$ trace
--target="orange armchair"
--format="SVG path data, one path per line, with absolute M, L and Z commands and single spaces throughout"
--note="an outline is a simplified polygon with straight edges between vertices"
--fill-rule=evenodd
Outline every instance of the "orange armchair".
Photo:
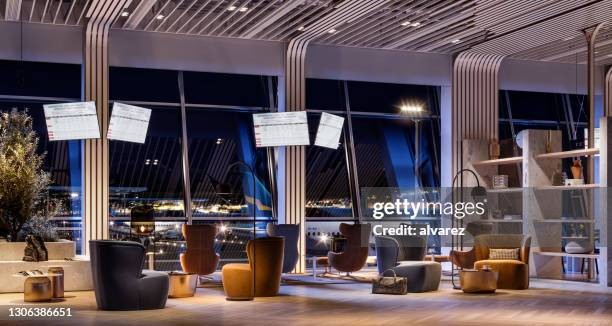
M 347 273 L 358 271 L 365 265 L 368 255 L 369 246 L 363 244 L 361 240 L 368 241 L 371 231 L 371 224 L 356 224 L 352 225 L 344 223 L 340 223 L 339 229 L 342 235 L 347 239 L 344 247 L 344 251 L 339 253 L 333 252 L 329 252 L 328 255 L 329 264 L 338 271 Z
M 468 269 L 470 268 L 481 269 L 486 265 L 490 266 L 494 270 L 499 272 L 497 288 L 504 289 L 527 289 L 529 286 L 529 269 L 528 265 L 530 252 L 531 236 L 515 235 L 488 234 L 475 237 L 474 242 L 474 247 L 469 251 L 458 251 L 452 250 L 450 253 L 450 260 L 457 266 Z M 493 259 L 489 259 L 489 253 L 490 249 L 515 249 L 519 248 L 519 260 L 507 259 L 501 260 Z
M 182 232 L 187 244 L 187 250 L 180 255 L 180 261 L 183 272 L 194 273 L 201 275 L 208 275 L 215 272 L 219 263 L 220 257 L 215 251 L 214 246 L 217 229 L 216 225 L 190 225 L 184 224 L 182 227 Z
M 237 264 L 235 263 L 223 265 L 222 271 L 223 285 L 227 300 L 251 300 L 255 297 L 266 297 L 278 295 L 281 279 L 283 265 L 284 249 L 284 237 L 265 237 L 248 241 L 247 248 L 248 264 Z

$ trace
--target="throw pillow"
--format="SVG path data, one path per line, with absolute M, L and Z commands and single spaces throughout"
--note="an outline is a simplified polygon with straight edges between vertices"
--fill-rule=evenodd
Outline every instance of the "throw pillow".
M 489 249 L 489 259 L 492 260 L 518 260 L 519 258 L 519 249 L 517 248 L 515 249 Z

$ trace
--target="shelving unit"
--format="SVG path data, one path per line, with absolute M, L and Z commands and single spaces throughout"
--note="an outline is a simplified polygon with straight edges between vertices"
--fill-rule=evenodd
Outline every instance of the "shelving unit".
M 538 190 L 581 190 L 598 188 L 601 186 L 598 184 L 585 184 L 583 185 L 563 186 L 547 186 L 537 187 Z
M 563 257 L 583 258 L 594 259 L 598 259 L 600 255 L 596 254 L 578 254 L 562 252 L 537 252 L 534 254 L 542 256 Z
M 601 142 L 600 149 L 581 149 L 562 152 L 562 133 L 557 130 L 524 130 L 521 156 L 509 157 L 492 160 L 488 158 L 488 140 L 464 140 L 462 149 L 463 159 L 463 168 L 469 168 L 475 171 L 479 180 L 487 187 L 488 201 L 491 213 L 488 219 L 479 220 L 493 224 L 493 233 L 520 233 L 531 236 L 530 276 L 534 277 L 558 279 L 564 279 L 562 275 L 562 258 L 567 266 L 577 266 L 581 262 L 572 258 L 597 260 L 599 264 L 599 283 L 607 286 L 608 279 L 606 259 L 610 254 L 602 243 L 606 243 L 608 211 L 612 212 L 612 201 L 605 197 L 597 197 L 612 181 L 612 170 L 608 174 L 607 154 L 607 139 L 612 140 L 612 132 L 607 134 L 607 117 L 601 121 Z M 570 186 L 552 186 L 553 174 L 562 171 L 563 159 L 599 155 L 600 182 L 596 183 Z M 492 189 L 491 176 L 512 171 L 512 164 L 516 165 L 521 181 L 519 187 L 515 184 L 509 188 Z M 572 254 L 564 252 L 565 245 L 572 241 L 589 248 L 589 246 L 599 248 L 599 253 Z M 522 215 L 522 220 L 508 220 L 490 217 L 490 216 Z M 463 185 L 475 186 L 474 178 L 466 177 Z M 602 207 L 596 207 L 596 203 L 603 203 Z M 510 228 L 512 232 L 499 232 Z
M 595 221 L 591 219 L 574 219 L 576 220 L 570 219 L 541 219 L 537 220 L 533 220 L 534 222 L 541 223 L 594 223 Z
M 523 188 L 521 187 L 510 187 L 508 188 L 498 188 L 488 189 L 487 192 L 492 193 L 519 193 L 523 191 Z
M 502 158 L 489 160 L 479 161 L 472 164 L 475 166 L 495 166 L 509 164 L 513 164 L 522 163 L 523 159 L 522 157 L 511 157 L 507 158 Z
M 535 157 L 540 160 L 545 159 L 555 159 L 570 158 L 584 156 L 596 155 L 600 153 L 600 150 L 597 148 L 591 148 L 587 149 L 582 149 L 567 151 L 555 152 L 540 154 Z

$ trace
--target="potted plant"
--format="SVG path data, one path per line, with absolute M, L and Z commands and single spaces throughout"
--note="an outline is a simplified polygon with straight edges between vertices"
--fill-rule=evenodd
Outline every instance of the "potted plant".
M 32 119 L 26 111 L 20 112 L 14 109 L 10 112 L 0 112 L 0 229 L 4 229 L 7 239 L 11 242 L 23 241 L 24 236 L 29 234 L 41 236 L 45 241 L 54 241 L 58 239 L 56 230 L 48 218 L 54 210 L 48 208 L 58 206 L 48 200 L 47 190 L 51 182 L 50 175 L 42 169 L 45 154 L 36 153 L 39 139 L 32 127 Z M 9 260 L 18 254 L 22 256 L 25 243 L 6 246 L 0 249 L 0 260 L 4 259 Z M 74 242 L 70 245 L 74 248 Z

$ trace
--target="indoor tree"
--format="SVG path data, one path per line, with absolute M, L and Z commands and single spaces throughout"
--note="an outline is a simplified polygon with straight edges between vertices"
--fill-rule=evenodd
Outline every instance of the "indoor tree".
M 10 112 L 1 112 L 0 117 L 0 225 L 8 230 L 11 241 L 17 241 L 20 230 L 32 218 L 38 216 L 45 211 L 45 195 L 50 182 L 50 176 L 42 168 L 45 155 L 37 153 L 38 137 L 32 127 L 32 119 L 26 111 L 21 112 L 14 109 Z

